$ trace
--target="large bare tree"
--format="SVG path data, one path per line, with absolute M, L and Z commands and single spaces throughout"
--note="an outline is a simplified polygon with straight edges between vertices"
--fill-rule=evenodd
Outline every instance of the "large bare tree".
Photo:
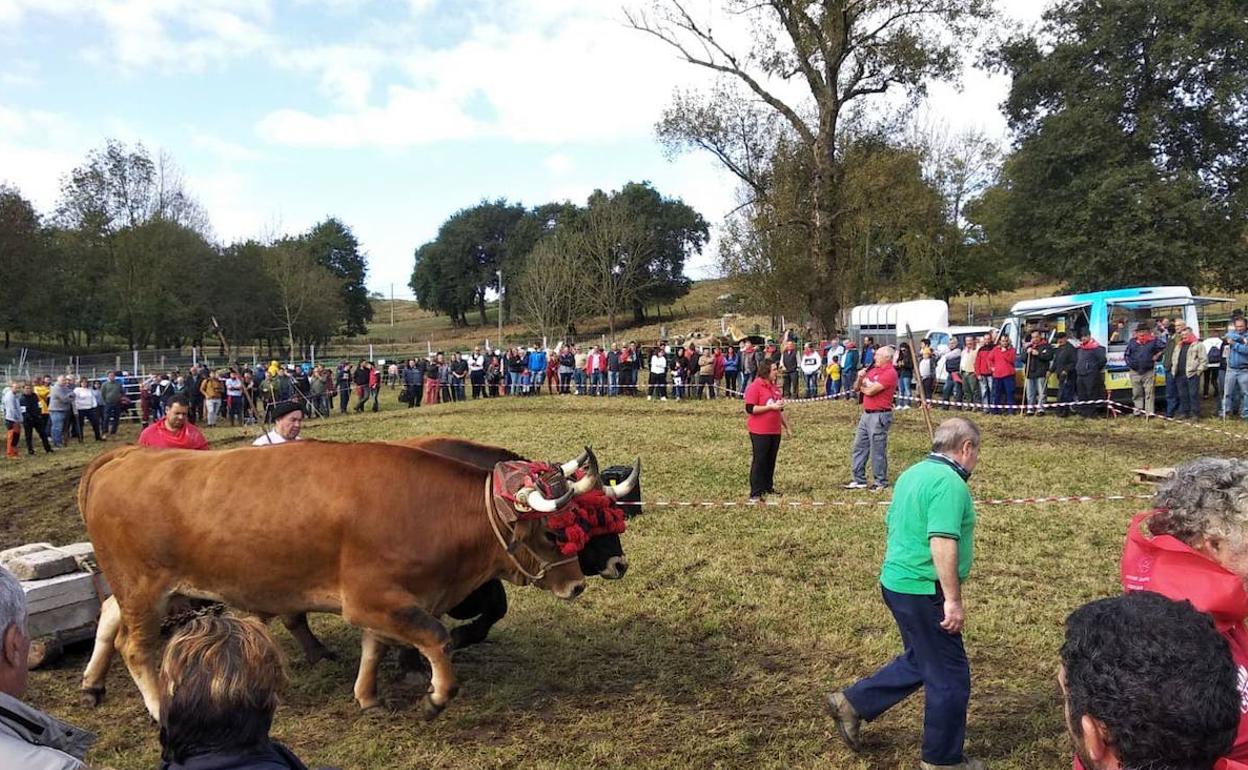
M 837 136 L 847 115 L 871 97 L 899 90 L 912 101 L 921 97 L 929 80 L 956 78 L 961 69 L 961 56 L 981 28 L 994 17 L 993 0 L 721 0 L 722 17 L 714 20 L 699 15 L 686 0 L 654 0 L 645 8 L 626 8 L 625 16 L 631 27 L 659 39 L 688 63 L 720 74 L 744 87 L 753 97 L 780 117 L 809 156 L 813 169 L 812 206 L 805 223 L 813 268 L 808 291 L 811 311 L 826 329 L 836 325 L 841 302 L 835 283 L 846 255 L 839 232 L 845 212 L 841 203 L 844 170 Z M 757 185 L 732 158 L 707 147 L 750 187 Z M 727 41 L 748 38 L 750 43 L 737 45 Z M 721 23 L 733 28 L 725 35 Z

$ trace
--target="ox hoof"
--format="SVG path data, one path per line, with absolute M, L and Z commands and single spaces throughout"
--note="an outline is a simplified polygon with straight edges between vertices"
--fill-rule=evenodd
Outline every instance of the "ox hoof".
M 421 702 L 421 716 L 426 722 L 431 721 L 437 717 L 444 711 L 446 704 L 439 705 L 434 702 L 431 695 L 426 695 Z
M 85 707 L 92 708 L 98 707 L 103 702 L 105 694 L 105 687 L 95 687 L 93 688 L 82 688 L 79 700 L 81 705 Z
M 338 654 L 326 648 L 321 648 L 310 653 L 307 657 L 307 661 L 310 666 L 314 666 L 323 661 L 338 662 L 339 658 Z
M 377 711 L 382 708 L 382 704 L 380 700 L 367 702 L 360 702 L 360 707 L 362 712 L 367 714 L 368 713 Z

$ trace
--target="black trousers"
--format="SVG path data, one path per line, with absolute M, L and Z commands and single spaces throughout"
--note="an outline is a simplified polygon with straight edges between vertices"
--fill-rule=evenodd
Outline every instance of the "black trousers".
M 43 419 L 41 417 L 24 423 L 25 442 L 28 449 L 28 454 L 34 454 L 32 438 L 32 433 L 37 433 L 41 440 L 45 452 L 50 453 L 53 451 L 48 438 Z
M 798 371 L 785 371 L 783 378 L 783 396 L 786 398 L 797 398 Z
M 1077 401 L 1089 401 L 1102 399 L 1104 395 L 1103 389 L 1104 379 L 1103 373 L 1099 371 L 1091 374 L 1078 374 L 1076 381 Z M 1084 404 L 1077 407 L 1078 413 L 1084 417 L 1095 417 L 1097 412 L 1097 405 Z
M 774 492 L 774 474 L 782 435 L 776 434 L 760 434 L 750 433 L 752 456 L 750 472 L 750 497 L 755 498 Z
M 485 375 L 484 371 L 474 371 L 469 374 L 471 385 L 471 392 L 473 400 L 485 396 Z
M 77 413 L 75 419 L 77 427 L 78 438 L 81 444 L 84 437 L 85 422 L 89 422 L 93 430 L 94 438 L 98 441 L 103 440 L 101 435 L 99 414 L 97 408 L 82 410 Z

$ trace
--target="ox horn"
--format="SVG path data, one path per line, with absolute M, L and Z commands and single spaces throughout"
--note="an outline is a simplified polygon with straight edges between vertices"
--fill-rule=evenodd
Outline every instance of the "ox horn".
M 613 486 L 608 486 L 604 487 L 604 491 L 608 498 L 613 500 L 617 500 L 628 495 L 635 489 L 639 479 L 641 470 L 641 461 L 639 456 L 635 461 L 632 470 L 627 478 Z
M 558 498 L 553 500 L 545 498 L 538 490 L 533 489 L 526 497 L 523 503 L 533 510 L 542 513 L 553 513 L 565 505 L 571 500 L 575 493 L 573 489 L 569 489 L 565 494 Z
M 596 457 L 590 448 L 586 448 L 587 459 L 584 465 L 585 469 L 585 473 L 583 477 L 572 485 L 572 491 L 578 496 L 586 493 L 593 489 L 600 487 L 599 469 Z
M 560 467 L 565 477 L 569 477 L 576 472 L 579 468 L 583 466 L 592 455 L 592 450 L 587 446 L 584 452 L 576 458 L 564 463 Z

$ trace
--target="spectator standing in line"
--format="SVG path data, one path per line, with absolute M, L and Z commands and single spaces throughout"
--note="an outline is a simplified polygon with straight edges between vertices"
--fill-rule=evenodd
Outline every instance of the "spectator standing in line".
M 51 378 L 46 376 L 41 379 L 35 378 L 33 390 L 39 401 L 43 424 L 44 431 L 50 433 L 51 428 L 50 423 L 50 415 L 48 403 L 51 385 Z
M 840 736 L 853 752 L 861 751 L 861 720 L 873 721 L 922 686 L 924 690 L 924 723 L 920 769 L 985 770 L 985 763 L 964 756 L 967 711 L 971 689 L 970 670 L 962 638 L 965 616 L 961 592 L 972 565 L 976 514 L 967 482 L 979 459 L 981 435 L 976 425 L 966 418 L 956 417 L 943 421 L 935 431 L 931 454 L 902 473 L 886 516 L 887 544 L 880 575 L 882 599 L 896 620 L 905 651 L 874 674 L 827 698 L 827 706 Z
M 805 380 L 805 397 L 809 399 L 817 396 L 819 373 L 822 367 L 822 358 L 812 343 L 805 343 L 800 362 L 800 368 Z
M 222 402 L 222 398 L 225 393 L 225 386 L 216 372 L 211 372 L 200 384 L 199 389 L 206 412 L 206 422 L 209 428 L 216 425 Z
M 743 396 L 744 391 L 748 388 L 750 382 L 756 374 L 758 360 L 755 354 L 755 347 L 753 343 L 747 340 L 741 345 L 740 352 L 741 361 L 740 366 L 741 375 L 740 380 L 740 390 Z
M 631 344 L 625 344 L 620 348 L 619 357 L 619 392 L 626 396 L 632 396 L 636 394 L 634 388 L 635 382 L 634 374 L 635 350 Z
M 614 397 L 619 395 L 620 385 L 620 373 L 621 369 L 619 345 L 618 343 L 613 342 L 606 356 L 607 380 L 607 396 Z
M 995 395 L 993 391 L 994 381 L 992 364 L 995 347 L 993 336 L 990 332 L 982 338 L 981 343 L 976 352 L 975 365 L 975 371 L 980 393 L 980 400 L 983 412 L 987 413 L 993 405 Z
M 465 381 L 468 375 L 469 366 L 467 361 L 457 352 L 452 354 L 451 370 L 452 384 L 452 401 L 463 402 L 466 398 Z
M 948 350 L 942 357 L 942 363 L 946 377 L 942 392 L 942 400 L 947 403 L 942 404 L 942 408 L 948 410 L 951 402 L 961 402 L 963 397 L 963 384 L 961 380 L 961 363 L 963 355 L 956 337 L 950 337 Z
M 577 395 L 585 395 L 587 391 L 587 368 L 589 355 L 577 346 L 573 346 L 575 391 Z
M 697 359 L 697 378 L 695 388 L 698 399 L 714 397 L 714 377 L 715 361 L 714 354 L 711 348 L 705 346 Z
M 1065 405 L 1076 400 L 1076 380 L 1077 350 L 1068 337 L 1067 333 L 1063 331 L 1056 334 L 1052 369 L 1057 379 L 1059 391 L 1058 396 L 1058 403 L 1064 405 L 1058 407 L 1057 413 L 1059 417 L 1067 417 L 1072 413 L 1070 407 Z
M 1168 325 L 1166 343 L 1161 359 L 1165 372 L 1165 392 L 1166 400 L 1165 417 L 1174 417 L 1179 407 L 1179 396 L 1174 373 L 1169 365 L 1173 352 L 1178 340 L 1183 336 L 1186 326 L 1185 321 L 1177 318 Z
M 647 400 L 653 400 L 657 397 L 661 401 L 666 401 L 666 376 L 668 365 L 668 360 L 661 344 L 652 349 L 649 359 L 648 393 Z
M 189 400 L 183 395 L 178 395 L 171 398 L 164 418 L 154 422 L 142 431 L 137 444 L 148 447 L 202 450 L 207 450 L 209 445 L 202 433 L 195 425 L 189 423 Z
M 349 362 L 344 360 L 339 365 L 336 370 L 336 377 L 335 381 L 339 402 L 338 406 L 340 414 L 346 414 L 348 411 L 348 405 L 350 392 L 353 381 L 353 376 Z
M 1238 666 L 1210 618 L 1185 601 L 1174 601 L 1150 590 L 1089 602 L 1068 616 L 1058 675 L 1067 730 L 1074 743 L 1076 770 L 1214 770 L 1242 770 L 1246 763 L 1226 758 L 1235 740 L 1242 711 L 1243 663 Z
M 370 367 L 364 360 L 360 360 L 356 367 L 352 376 L 352 382 L 355 387 L 357 402 L 354 411 L 358 413 L 363 413 L 367 398 L 370 378 L 369 373 Z
M 1024 372 L 1026 384 L 1024 396 L 1027 415 L 1044 416 L 1047 398 L 1047 380 L 1054 353 L 1051 345 L 1040 330 L 1033 330 L 1026 348 Z
M 919 362 L 918 380 L 924 397 L 929 400 L 933 398 L 937 362 L 933 357 L 933 352 L 929 345 L 923 344 L 920 351 Z
M 427 366 L 424 381 L 424 403 L 427 405 L 433 405 L 438 403 L 440 391 L 439 383 L 441 355 L 435 356 L 430 355 Z
M 980 398 L 978 378 L 975 371 L 979 344 L 979 339 L 974 335 L 967 335 L 966 340 L 966 347 L 962 354 L 959 367 L 959 371 L 962 378 L 963 398 L 966 409 L 974 410 L 976 405 L 980 403 Z
M 846 343 L 844 355 L 841 360 L 841 379 L 842 387 L 852 392 L 857 381 L 859 358 L 855 343 L 851 340 Z
M 49 390 L 49 407 L 52 443 L 59 448 L 64 448 L 66 444 L 65 429 L 72 416 L 73 394 L 66 377 L 61 374 Z
M 876 347 L 872 336 L 865 336 L 863 340 L 861 352 L 861 368 L 866 369 L 870 369 L 874 364 L 874 359 Z
M 894 365 L 898 372 L 898 393 L 899 409 L 908 409 L 915 375 L 913 359 L 909 342 L 901 342 L 898 348 L 897 360 Z
M 559 393 L 565 395 L 571 392 L 574 376 L 576 363 L 574 354 L 570 346 L 564 345 L 560 348 L 558 359 Z
M 1202 398 L 1208 399 L 1212 390 L 1215 401 L 1215 412 L 1220 412 L 1225 374 L 1225 354 L 1226 344 L 1222 338 L 1213 338 L 1205 341 L 1206 346 L 1207 366 L 1203 380 L 1202 391 Z
M 0 767 L 13 770 L 87 770 L 82 758 L 95 740 L 95 736 L 41 712 L 19 700 L 26 692 L 28 681 L 28 661 L 31 641 L 28 635 L 26 596 L 18 580 L 6 569 L 0 566 Z
M 40 409 L 40 402 L 31 384 L 25 383 L 19 401 L 19 409 L 25 433 L 25 440 L 29 455 L 35 455 L 32 439 L 32 432 L 39 434 L 45 453 L 52 453 L 52 448 L 49 441 Z
M 422 399 L 425 364 L 423 360 L 412 359 L 408 361 L 408 366 L 404 373 L 404 384 L 408 391 L 408 408 L 419 407 Z
M 992 370 L 994 401 L 994 413 L 1001 413 L 1010 414 L 1015 403 L 1015 394 L 1016 352 L 1008 335 L 1000 334 L 998 340 L 998 344 L 992 349 L 990 358 Z
M 1153 325 L 1143 322 L 1137 325 L 1135 335 L 1127 344 L 1124 358 L 1132 388 L 1133 403 L 1138 415 L 1151 415 L 1155 413 L 1155 380 L 1158 361 L 1168 346 L 1152 334 Z
M 309 394 L 311 402 L 311 412 L 318 417 L 328 416 L 329 412 L 328 393 L 330 386 L 325 370 L 318 366 L 314 370 L 309 379 Z
M 263 623 L 255 619 L 212 614 L 196 617 L 173 634 L 164 652 L 159 679 L 160 714 L 161 770 L 307 770 L 306 766 L 287 748 L 269 735 L 286 676 L 282 655 Z
M 1179 406 L 1176 415 L 1179 419 L 1186 418 L 1198 420 L 1200 416 L 1200 402 L 1199 393 L 1200 381 L 1207 364 L 1205 347 L 1194 332 L 1189 328 L 1184 328 L 1182 335 L 1176 342 L 1172 350 L 1171 357 L 1167 362 L 1167 369 L 1173 372 L 1179 401 Z
M 825 396 L 834 397 L 838 395 L 840 391 L 842 375 L 840 365 L 839 356 L 835 355 L 830 355 L 825 368 Z
M 745 410 L 747 414 L 747 430 L 750 436 L 752 455 L 749 477 L 751 503 L 762 502 L 766 494 L 776 494 L 774 487 L 774 474 L 782 432 L 792 436 L 791 430 L 784 412 L 784 401 L 781 391 L 775 387 L 776 375 L 769 361 L 758 366 L 756 377 L 743 397 Z
M 797 398 L 797 386 L 800 369 L 800 358 L 794 342 L 790 340 L 784 343 L 781 359 L 781 365 L 783 373 L 783 395 L 785 399 Z
M 453 401 L 451 362 L 445 358 L 445 354 L 439 353 L 438 357 L 439 367 L 439 372 L 440 398 L 442 403 L 448 403 Z
M 1076 397 L 1078 401 L 1086 402 L 1104 399 L 1104 374 L 1107 358 L 1105 348 L 1091 336 L 1090 330 L 1084 328 L 1082 338 L 1077 350 L 1075 371 L 1076 375 Z M 1079 414 L 1085 418 L 1096 417 L 1097 405 L 1085 402 L 1078 407 Z
M 742 366 L 742 354 L 735 346 L 729 345 L 724 348 L 723 364 L 724 368 L 724 385 L 725 393 L 728 398 L 736 398 L 739 377 Z
M 1238 400 L 1241 419 L 1248 420 L 1248 322 L 1242 315 L 1235 318 L 1233 322 L 1233 330 L 1228 332 L 1225 338 L 1227 348 L 1225 386 L 1221 412 L 1223 416 L 1229 418 L 1232 414 L 1235 405 Z
M 476 346 L 467 361 L 468 367 L 468 374 L 471 385 L 472 398 L 476 400 L 485 396 L 486 356 L 482 354 L 480 346 Z
M 110 435 L 116 435 L 119 425 L 122 408 L 122 402 L 125 395 L 122 383 L 118 381 L 116 372 L 111 371 L 107 373 L 105 382 L 101 386 L 101 394 L 104 404 L 104 430 Z
M 372 400 L 372 405 L 371 412 L 379 412 L 379 392 L 381 388 L 381 369 L 369 361 L 369 371 L 368 394 Z M 462 397 L 462 381 L 461 379 L 460 389 L 460 393 Z
M 242 391 L 242 380 L 235 369 L 231 369 L 226 378 L 225 386 L 226 396 L 226 412 L 230 420 L 230 428 L 235 427 L 235 420 L 239 425 L 243 424 L 242 410 L 243 402 L 246 398 Z
M 0 394 L 0 413 L 4 419 L 6 434 L 6 458 L 15 459 L 19 457 L 18 447 L 20 443 L 23 420 L 22 416 L 18 382 L 11 380 Z
M 93 430 L 94 437 L 97 442 L 105 440 L 101 434 L 95 394 L 87 378 L 82 376 L 73 391 L 73 404 L 75 419 L 77 423 L 80 444 L 84 441 L 85 423 L 89 422 Z
M 893 365 L 894 349 L 886 346 L 875 351 L 875 365 L 857 376 L 852 389 L 862 395 L 862 410 L 857 427 L 851 453 L 852 479 L 844 489 L 869 489 L 874 492 L 880 492 L 888 488 L 887 461 L 887 439 L 893 416 L 892 411 L 897 382 L 897 371 Z M 869 457 L 874 475 L 873 483 L 868 487 L 866 480 L 866 468 Z
M 254 404 L 260 396 L 254 372 L 244 369 L 240 377 L 237 370 L 231 369 L 227 374 L 226 384 L 227 406 L 234 404 L 230 407 L 235 410 L 241 425 L 255 424 L 257 417 L 255 413 Z M 232 397 L 229 394 L 229 381 L 231 377 L 238 380 L 237 395 Z M 232 425 L 234 417 L 230 417 Z
M 715 398 L 717 389 L 724 376 L 725 370 L 725 357 L 722 350 L 718 348 L 707 348 L 714 362 L 712 377 L 712 382 L 710 386 L 710 397 Z
M 547 353 L 545 349 L 540 346 L 535 345 L 531 350 L 528 357 L 528 366 L 531 378 L 530 385 L 534 394 L 540 395 L 541 388 L 545 380 L 547 369 Z
M 594 346 L 587 360 L 587 371 L 590 383 L 590 394 L 594 396 L 605 396 L 607 358 L 600 346 Z
M 393 361 L 388 364 L 387 373 L 387 377 L 390 389 L 393 390 L 398 379 L 398 365 Z

